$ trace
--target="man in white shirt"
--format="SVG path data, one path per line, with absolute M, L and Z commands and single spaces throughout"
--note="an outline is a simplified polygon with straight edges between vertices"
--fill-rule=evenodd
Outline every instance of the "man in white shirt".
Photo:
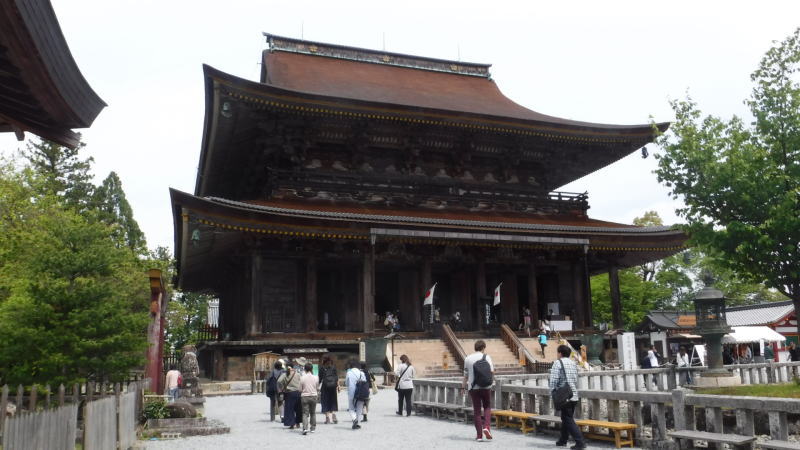
M 174 402 L 177 398 L 179 392 L 181 372 L 177 370 L 176 365 L 172 364 L 169 371 L 165 374 L 165 385 L 170 402 Z
M 691 364 L 690 357 L 687 353 L 686 346 L 681 346 L 679 352 L 679 353 L 676 357 L 676 361 L 680 376 L 680 385 L 692 384 L 691 369 L 690 371 Z
M 464 359 L 464 377 L 461 390 L 468 389 L 472 401 L 474 416 L 474 422 L 477 434 L 476 441 L 491 440 L 492 436 L 490 429 L 491 419 L 491 388 L 493 383 L 494 367 L 490 356 L 485 353 L 486 343 L 482 340 L 477 340 L 474 345 L 475 352 Z M 476 377 L 476 367 L 478 372 Z

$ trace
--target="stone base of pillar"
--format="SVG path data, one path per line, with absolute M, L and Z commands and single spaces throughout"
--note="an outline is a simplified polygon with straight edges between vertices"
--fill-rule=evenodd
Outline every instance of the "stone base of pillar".
M 737 386 L 743 384 L 739 375 L 729 374 L 726 376 L 709 376 L 705 374 L 700 376 L 696 376 L 694 380 L 693 386 L 701 388 L 712 388 L 732 386 Z

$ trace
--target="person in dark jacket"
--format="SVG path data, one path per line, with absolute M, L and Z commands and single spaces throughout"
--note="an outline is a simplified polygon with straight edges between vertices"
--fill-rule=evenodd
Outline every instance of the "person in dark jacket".
M 270 378 L 274 378 L 276 387 L 275 391 L 270 393 L 270 391 L 265 387 L 265 391 L 270 401 L 270 421 L 275 421 L 276 415 L 279 415 L 280 410 L 282 403 L 279 398 L 277 386 L 277 381 L 285 372 L 282 361 L 276 361 L 270 374 L 267 378 L 267 386 L 269 383 Z M 282 421 L 282 414 L 281 419 Z
M 330 357 L 323 358 L 323 364 L 320 370 L 319 375 L 321 386 L 321 412 L 326 415 L 325 424 L 334 423 L 335 425 L 338 421 L 335 412 L 338 411 L 338 393 L 340 389 L 339 385 L 337 368 L 333 365 Z

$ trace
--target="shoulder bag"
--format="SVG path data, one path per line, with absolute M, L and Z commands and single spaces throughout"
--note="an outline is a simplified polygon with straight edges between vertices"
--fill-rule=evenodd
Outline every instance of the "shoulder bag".
M 564 384 L 560 386 L 553 390 L 552 395 L 553 402 L 555 410 L 561 410 L 569 401 L 572 397 L 573 393 L 571 389 L 566 375 L 563 361 L 559 360 L 561 364 L 561 374 L 564 380 Z
M 401 380 L 403 376 L 408 370 L 411 366 L 410 363 L 403 371 L 398 378 L 395 387 L 395 391 L 399 391 L 399 383 Z

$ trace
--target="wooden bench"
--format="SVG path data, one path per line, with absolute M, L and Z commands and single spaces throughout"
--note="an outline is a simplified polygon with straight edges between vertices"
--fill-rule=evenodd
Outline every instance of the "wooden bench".
M 616 448 L 620 448 L 625 445 L 632 447 L 634 442 L 633 437 L 633 431 L 637 428 L 636 424 L 586 419 L 577 419 L 575 423 L 579 426 L 585 426 L 589 428 L 588 432 L 583 434 L 585 437 L 594 439 L 610 441 L 615 443 Z M 598 428 L 607 428 L 610 434 L 599 433 Z M 625 434 L 624 438 L 622 435 L 623 431 Z
M 748 436 L 726 433 L 715 433 L 702 431 L 684 430 L 676 430 L 666 433 L 670 436 L 677 440 L 680 448 L 695 448 L 693 441 L 698 440 L 702 440 L 711 443 L 727 443 L 738 449 L 751 449 L 753 444 L 757 437 L 753 436 Z
M 763 449 L 788 450 L 800 450 L 800 443 L 787 441 L 777 440 L 769 440 L 758 444 Z
M 528 421 L 536 416 L 536 414 L 509 410 L 492 410 L 491 413 L 495 418 L 496 422 L 495 426 L 498 430 L 504 427 L 515 427 L 520 429 L 525 435 L 530 431 L 535 431 L 535 425 L 528 426 Z M 511 419 L 517 419 L 519 422 L 512 422 Z
M 455 404 L 443 404 L 434 402 L 416 401 L 413 404 L 415 411 L 424 413 L 429 410 L 431 411 L 431 415 L 435 416 L 437 419 L 443 417 L 448 418 L 452 415 L 456 419 L 460 419 L 459 415 L 463 414 L 464 406 Z

